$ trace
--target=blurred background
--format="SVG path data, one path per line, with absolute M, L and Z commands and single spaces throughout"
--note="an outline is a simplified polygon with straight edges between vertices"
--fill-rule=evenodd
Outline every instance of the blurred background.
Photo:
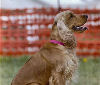
M 45 43 L 49 41 L 50 34 L 53 22 L 55 15 L 61 11 L 68 10 L 70 10 L 78 14 L 88 14 L 89 18 L 88 17 L 88 22 L 84 25 L 88 27 L 88 30 L 81 34 L 79 33 L 75 34 L 77 41 L 77 56 L 78 56 L 80 60 L 79 62 L 80 64 L 78 72 L 78 76 L 77 81 L 72 82 L 72 85 L 100 85 L 100 0 L 0 0 L 0 85 L 10 85 L 11 81 L 18 71 L 22 66 L 30 57 L 30 56 L 39 51 L 39 50 Z

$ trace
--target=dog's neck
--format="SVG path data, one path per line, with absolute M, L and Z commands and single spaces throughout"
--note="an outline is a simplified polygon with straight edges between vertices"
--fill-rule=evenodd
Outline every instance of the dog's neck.
M 63 52 L 67 53 L 65 52 L 68 52 L 72 57 L 74 55 L 75 57 L 76 55 L 75 56 L 76 52 L 75 48 L 71 49 L 73 48 L 69 48 L 64 45 L 65 44 L 61 42 L 56 40 L 50 40 L 50 43 L 57 44 L 55 46 L 61 50 L 63 49 Z M 64 51 L 64 49 L 65 49 L 65 50 Z

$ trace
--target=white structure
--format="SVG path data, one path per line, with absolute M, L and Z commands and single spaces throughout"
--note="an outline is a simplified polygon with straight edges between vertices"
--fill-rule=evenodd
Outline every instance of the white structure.
M 36 8 L 45 7 L 57 7 L 57 0 L 0 0 L 1 8 L 8 9 L 14 9 L 19 8 L 20 9 L 25 8 L 29 8 L 38 7 Z M 78 8 L 78 7 L 81 8 L 88 8 L 86 7 L 91 8 L 99 8 L 100 10 L 100 0 L 60 0 L 61 6 L 61 7 L 65 7 Z

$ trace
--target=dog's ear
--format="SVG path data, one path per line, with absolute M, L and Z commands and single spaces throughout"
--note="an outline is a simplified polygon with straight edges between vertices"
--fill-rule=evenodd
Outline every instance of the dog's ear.
M 62 41 L 67 47 L 72 48 L 76 46 L 75 39 L 72 32 L 70 30 L 67 26 L 67 25 L 64 24 L 64 22 L 59 20 L 57 23 L 58 32 L 60 37 Z
M 58 20 L 57 25 L 58 30 L 61 31 L 65 31 L 70 30 L 68 28 L 62 20 Z
M 66 26 L 62 20 L 59 20 L 57 23 L 58 32 L 60 37 L 61 37 L 61 39 L 65 40 L 65 39 L 66 35 L 65 37 L 66 34 L 69 30 L 67 26 Z

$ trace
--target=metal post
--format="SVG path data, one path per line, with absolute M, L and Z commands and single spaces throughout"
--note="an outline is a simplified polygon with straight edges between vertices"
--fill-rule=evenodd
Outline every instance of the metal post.
M 61 11 L 60 0 L 57 0 L 58 6 L 58 12 L 60 12 Z

